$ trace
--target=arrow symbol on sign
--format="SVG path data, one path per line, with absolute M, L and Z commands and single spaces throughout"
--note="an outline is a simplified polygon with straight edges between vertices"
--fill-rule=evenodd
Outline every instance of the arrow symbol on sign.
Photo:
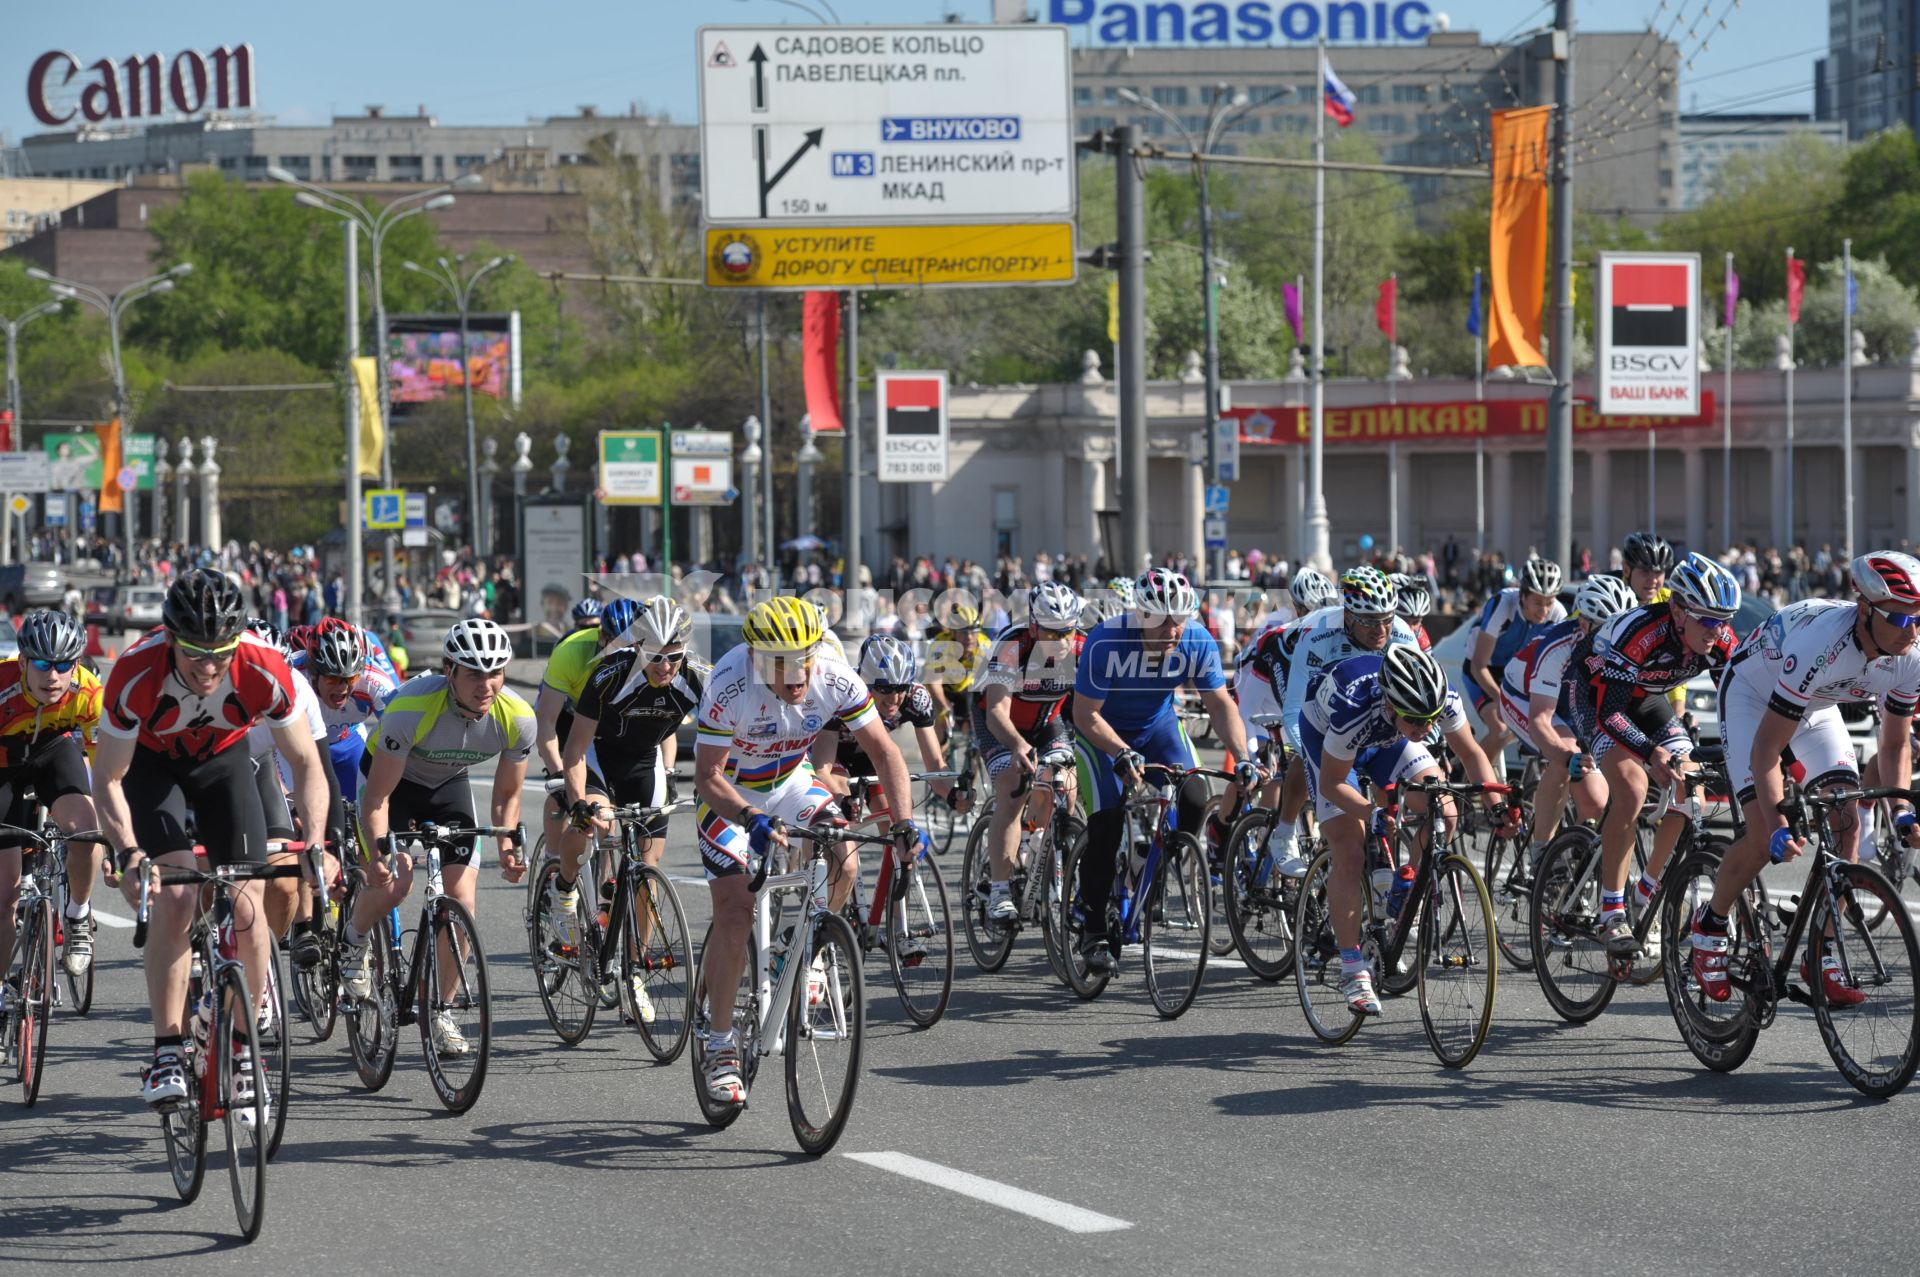
M 757 42 L 748 60 L 753 64 L 754 75 L 752 89 L 752 112 L 763 112 L 768 109 L 765 88 L 764 69 L 767 58 L 762 47 Z
M 802 144 L 769 179 L 766 175 L 767 153 L 767 126 L 756 126 L 757 161 L 760 177 L 760 218 L 765 219 L 768 215 L 768 195 L 808 151 L 822 144 L 823 128 L 816 128 L 808 131 Z

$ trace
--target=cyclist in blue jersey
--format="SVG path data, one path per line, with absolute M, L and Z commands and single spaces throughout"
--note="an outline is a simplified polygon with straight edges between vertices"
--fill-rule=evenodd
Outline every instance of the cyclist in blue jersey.
M 1500 684 L 1506 666 L 1522 647 L 1547 629 L 1566 620 L 1566 610 L 1557 597 L 1563 578 L 1561 566 L 1547 559 L 1532 556 L 1522 567 L 1518 585 L 1495 592 L 1487 601 L 1469 634 L 1469 654 L 1463 665 L 1469 697 L 1486 728 L 1483 744 L 1497 771 L 1504 771 L 1504 751 L 1514 738 L 1506 727 L 1500 707 Z
M 1100 623 L 1086 636 L 1075 674 L 1073 709 L 1079 788 L 1088 805 L 1087 852 L 1081 861 L 1081 892 L 1087 915 L 1082 957 L 1091 973 L 1112 972 L 1120 938 L 1108 934 L 1107 910 L 1124 822 L 1123 792 L 1141 778 L 1148 762 L 1190 769 L 1199 763 L 1174 707 L 1177 689 L 1189 684 L 1199 693 L 1215 734 L 1236 758 L 1249 758 L 1244 729 L 1227 687 L 1216 641 L 1194 619 L 1199 602 L 1186 577 L 1167 569 L 1152 569 L 1135 582 L 1136 612 Z M 1205 799 L 1188 792 L 1184 786 L 1177 804 L 1179 828 L 1197 835 Z M 1230 805 L 1240 790 L 1257 788 L 1265 776 L 1256 765 L 1247 761 L 1221 801 Z
M 1326 896 L 1342 965 L 1342 992 L 1355 1014 L 1378 1015 L 1381 1011 L 1370 968 L 1359 945 L 1364 838 L 1374 811 L 1352 780 L 1356 768 L 1378 787 L 1441 776 L 1441 767 L 1428 745 L 1437 733 L 1460 760 L 1471 783 L 1495 784 L 1492 767 L 1478 745 L 1458 694 L 1449 688 L 1438 662 L 1415 646 L 1391 645 L 1381 654 L 1365 654 L 1345 660 L 1316 681 L 1314 697 L 1300 720 L 1302 757 L 1317 818 L 1334 858 Z M 1407 898 L 1423 852 L 1416 840 L 1409 864 L 1402 867 L 1387 900 L 1387 915 L 1396 916 Z M 1401 806 L 1405 823 L 1414 828 L 1427 817 L 1422 796 L 1410 794 Z M 1499 833 L 1508 837 L 1518 830 L 1518 810 L 1510 807 Z M 1491 793 L 1484 800 L 1490 810 L 1500 805 Z

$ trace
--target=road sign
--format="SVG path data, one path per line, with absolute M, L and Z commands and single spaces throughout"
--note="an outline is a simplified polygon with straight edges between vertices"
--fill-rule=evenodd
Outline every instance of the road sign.
M 14 515 L 24 516 L 28 514 L 32 508 L 32 502 L 30 498 L 20 493 L 16 493 L 10 498 L 9 508 Z
M 677 505 L 726 505 L 730 499 L 727 494 L 733 490 L 733 462 L 731 456 L 716 457 L 700 455 L 681 456 L 676 448 L 672 461 L 673 503 Z
M 138 473 L 132 466 L 123 466 L 116 475 L 116 481 L 119 488 L 123 493 L 133 491 L 138 481 Z
M 1213 477 L 1214 482 L 1222 484 L 1237 482 L 1240 466 L 1239 421 L 1229 417 L 1224 417 L 1215 422 L 1216 455 L 1216 473 Z
M 0 451 L 0 491 L 23 493 L 49 492 L 51 472 L 49 456 L 43 451 Z
M 1210 550 L 1227 548 L 1227 518 L 1223 515 L 1208 515 L 1203 519 L 1204 548 Z
M 429 546 L 429 531 L 423 526 L 408 526 L 402 530 L 402 546 L 417 548 Z
M 948 447 L 947 372 L 917 372 L 881 371 L 876 376 L 876 398 L 879 418 L 875 456 L 877 477 L 880 482 L 943 482 L 949 477 Z
M 671 452 L 676 459 L 685 456 L 720 457 L 731 457 L 734 448 L 733 435 L 718 431 L 673 431 L 671 437 Z
M 1204 515 L 1224 515 L 1228 513 L 1229 505 L 1229 489 L 1224 485 L 1213 484 L 1206 486 Z
M 703 212 L 708 222 L 771 226 L 1067 219 L 1074 213 L 1076 168 L 1069 43 L 1065 27 L 1022 24 L 1003 26 L 704 26 L 699 32 Z
M 44 523 L 51 527 L 65 527 L 68 519 L 68 497 L 66 492 L 50 492 L 44 497 Z
M 401 529 L 404 525 L 403 506 L 405 495 L 404 490 L 392 489 L 369 489 L 364 494 L 365 527 L 369 530 L 384 531 Z
M 408 530 L 418 529 L 423 530 L 427 527 L 427 493 L 406 492 L 404 498 L 404 527 Z M 404 544 L 413 545 L 413 541 L 405 539 Z M 419 544 L 426 544 L 423 539 Z
M 601 431 L 599 435 L 599 485 L 602 505 L 657 505 L 661 504 L 663 484 L 661 458 L 662 434 L 657 430 Z
M 784 290 L 1072 283 L 1077 263 L 1072 222 L 1009 225 L 845 226 L 794 231 L 709 228 L 706 233 L 706 281 L 709 287 Z

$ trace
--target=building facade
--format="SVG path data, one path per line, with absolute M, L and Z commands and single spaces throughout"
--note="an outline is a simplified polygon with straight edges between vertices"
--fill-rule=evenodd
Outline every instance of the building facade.
M 67 210 L 110 189 L 111 183 L 99 181 L 0 176 L 0 251 L 5 249 L 59 223 L 62 214 Z
M 1794 115 L 1762 114 L 1682 115 L 1679 132 L 1681 158 L 1678 196 L 1680 208 L 1692 209 L 1710 197 L 1721 167 L 1736 154 L 1760 154 L 1774 149 L 1796 135 L 1811 135 L 1838 145 L 1849 141 L 1845 124 L 1837 120 L 1820 120 Z
M 1915 75 L 1915 56 L 1920 53 L 1920 21 L 1915 0 L 1829 0 L 1829 53 L 1815 65 L 1816 117 L 1842 123 L 1853 141 L 1902 123 L 1912 130 L 1920 119 L 1920 75 Z

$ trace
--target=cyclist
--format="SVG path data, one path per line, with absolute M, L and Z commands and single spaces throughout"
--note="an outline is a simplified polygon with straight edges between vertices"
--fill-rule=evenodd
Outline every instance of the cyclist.
M 272 727 L 256 722 L 249 732 L 248 746 L 253 759 L 253 777 L 270 841 L 288 841 L 300 836 L 287 796 L 291 775 L 290 765 L 277 752 Z M 255 617 L 247 622 L 247 630 L 273 647 L 293 667 L 296 715 L 324 757 L 329 733 L 316 692 L 292 661 L 283 632 L 264 619 Z M 264 902 L 269 925 L 275 937 L 289 937 L 304 894 L 300 880 L 282 880 L 268 882 Z M 345 825 L 338 779 L 331 767 L 322 768 L 329 796 L 325 837 L 337 839 Z M 269 863 L 291 862 L 297 853 L 282 851 L 269 854 Z
M 1085 642 L 1077 627 L 1083 604 L 1073 590 L 1059 582 L 1045 581 L 1028 590 L 1027 622 L 1009 626 L 995 638 L 985 685 L 974 710 L 972 731 L 996 796 L 987 831 L 992 860 L 986 916 L 989 922 L 1012 923 L 1018 916 L 1009 885 L 1019 851 L 1021 820 L 1027 805 L 1020 800 L 1020 790 L 1048 756 L 1071 756 L 1069 730 L 1061 716 L 1062 704 L 1074 690 L 1077 662 Z
M 86 754 L 92 750 L 101 708 L 102 687 L 95 675 L 82 664 L 87 638 L 82 626 L 65 611 L 39 610 L 22 617 L 17 630 L 18 656 L 0 661 L 0 820 L 18 827 L 33 828 L 32 800 L 45 809 L 57 827 L 67 833 L 94 830 L 98 823 L 90 793 Z M 91 964 L 94 925 L 89 901 L 102 855 L 95 846 L 74 844 L 66 852 L 69 887 L 63 964 L 72 975 L 82 975 Z M 12 955 L 22 859 L 18 845 L 0 847 L 0 963 Z M 0 1009 L 8 995 L 0 987 Z
M 1301 715 L 1301 755 L 1317 818 L 1334 858 L 1326 890 L 1329 913 L 1340 951 L 1343 995 L 1356 1015 L 1381 1014 L 1369 964 L 1359 946 L 1364 837 L 1372 817 L 1372 805 L 1350 779 L 1356 766 L 1377 787 L 1439 777 L 1442 768 L 1427 745 L 1436 730 L 1475 784 L 1495 784 L 1491 765 L 1477 743 L 1458 694 L 1450 688 L 1436 659 L 1404 643 L 1344 659 L 1315 680 L 1315 695 Z M 1423 853 L 1416 842 L 1409 865 L 1402 867 L 1385 905 L 1388 917 L 1397 917 L 1408 895 Z M 1416 825 L 1427 816 L 1423 795 L 1409 795 L 1404 804 L 1407 825 Z M 1509 835 L 1518 825 L 1511 807 L 1500 831 Z M 1503 805 L 1495 794 L 1482 796 L 1489 811 Z
M 1312 567 L 1303 567 L 1292 575 L 1288 588 L 1292 609 L 1274 608 L 1248 639 L 1249 647 L 1267 632 L 1289 626 L 1323 609 L 1339 604 L 1339 591 L 1333 580 Z
M 1604 774 L 1610 801 L 1602 823 L 1601 934 L 1611 957 L 1631 958 L 1639 952 L 1625 904 L 1634 830 L 1650 784 L 1672 786 L 1683 770 L 1694 743 L 1667 696 L 1710 666 L 1722 664 L 1733 647 L 1730 619 L 1740 602 L 1739 585 L 1724 567 L 1696 553 L 1688 555 L 1671 576 L 1672 598 L 1625 611 L 1576 643 L 1566 666 L 1564 695 L 1568 721 Z M 1637 889 L 1644 902 L 1656 892 L 1667 854 L 1657 848 Z
M 1769 861 L 1791 859 L 1805 849 L 1778 808 L 1785 794 L 1779 761 L 1787 748 L 1806 770 L 1808 790 L 1859 787 L 1856 755 L 1838 705 L 1884 696 L 1878 755 L 1881 775 L 1911 775 L 1911 722 L 1920 694 L 1920 654 L 1914 646 L 1920 627 L 1920 560 L 1898 552 L 1874 552 L 1855 558 L 1849 570 L 1858 600 L 1808 599 L 1775 613 L 1740 644 L 1720 679 L 1719 704 L 1728 775 L 1746 817 L 1746 831 L 1723 858 L 1712 898 L 1696 912 L 1691 940 L 1693 974 L 1701 989 L 1716 1002 L 1729 998 L 1727 916 L 1739 895 Z M 1821 979 L 1830 1004 L 1858 1006 L 1867 996 L 1850 982 L 1836 955 L 1823 954 Z M 1895 802 L 1896 824 L 1911 842 L 1915 823 L 1909 803 Z M 1834 832 L 1850 835 L 1853 812 L 1834 812 L 1849 827 Z
M 701 801 L 696 814 L 703 865 L 712 897 L 713 923 L 701 964 L 713 1034 L 709 1040 L 706 1085 L 716 1102 L 744 1103 L 746 1086 L 731 1021 L 755 905 L 747 874 L 749 855 L 764 856 L 770 845 L 788 845 L 775 821 L 810 824 L 831 810 L 832 795 L 817 779 L 808 756 L 824 722 L 837 717 L 872 759 L 885 792 L 909 793 L 908 772 L 861 678 L 850 666 L 821 651 L 825 629 L 816 608 L 791 596 L 775 596 L 754 606 L 742 626 L 743 641 L 716 664 L 697 713 L 696 787 Z M 851 893 L 858 862 L 844 851 L 832 870 L 829 906 L 838 911 Z M 890 828 L 899 855 L 909 863 L 924 843 L 916 823 L 903 815 Z
M 571 609 L 572 631 L 577 632 L 584 630 L 595 630 L 599 629 L 603 608 L 601 602 L 595 597 L 585 597 L 574 603 Z
M 569 738 L 575 706 L 602 655 L 629 642 L 627 633 L 641 611 L 638 601 L 620 596 L 601 608 L 595 628 L 576 629 L 552 649 L 536 700 L 536 751 L 546 775 L 547 797 L 542 808 L 546 846 L 557 849 L 564 832 L 567 812 L 561 801 L 563 772 L 562 743 Z M 591 791 L 603 794 L 610 792 L 599 772 L 596 751 L 591 746 L 586 757 Z
M 478 617 L 456 621 L 444 637 L 441 673 L 417 675 L 399 688 L 382 714 L 365 759 L 360 815 L 366 845 L 371 849 L 365 887 L 358 895 L 347 927 L 341 965 L 342 982 L 356 999 L 371 995 L 369 937 L 379 917 L 404 902 L 412 886 L 413 865 L 409 856 L 398 857 L 397 872 L 388 868 L 389 832 L 428 822 L 464 828 L 476 824 L 470 769 L 489 758 L 498 758 L 492 786 L 489 824 L 510 829 L 519 821 L 520 796 L 535 738 L 534 710 L 503 684 L 512 652 L 510 638 L 496 622 Z M 446 893 L 474 912 L 479 840 L 472 836 L 448 852 L 443 867 Z M 470 1047 L 447 1012 L 438 1012 L 429 1024 L 434 1048 L 441 1055 L 462 1056 Z M 527 868 L 507 835 L 498 839 L 504 879 L 518 881 Z
M 693 618 L 677 602 L 662 595 L 646 601 L 625 633 L 630 644 L 601 657 L 576 705 L 563 754 L 564 798 L 569 824 L 557 843 L 561 866 L 549 889 L 549 911 L 564 944 L 577 947 L 580 898 L 577 883 L 591 833 L 611 835 L 614 825 L 602 815 L 596 799 L 622 805 L 666 806 L 677 798 L 673 772 L 677 756 L 677 729 L 698 705 L 706 685 L 706 669 L 691 660 L 687 648 Z M 640 851 L 647 864 L 657 866 L 666 845 L 668 818 L 660 814 L 641 832 Z M 633 989 L 643 1020 L 652 1022 L 654 1012 L 638 974 Z M 598 756 L 598 774 L 587 765 L 590 750 Z M 651 919 L 639 917 L 643 941 Z
M 1102 623 L 1086 636 L 1075 671 L 1073 716 L 1077 762 L 1087 780 L 1085 797 L 1089 810 L 1080 886 L 1087 919 L 1081 957 L 1091 973 L 1112 972 L 1121 938 L 1110 931 L 1108 909 L 1124 823 L 1124 791 L 1140 781 L 1148 762 L 1192 769 L 1199 762 L 1175 708 L 1179 688 L 1190 684 L 1199 695 L 1216 736 L 1236 758 L 1250 759 L 1245 735 L 1223 675 L 1218 644 L 1195 620 L 1199 599 L 1184 575 L 1158 567 L 1137 578 L 1135 614 Z M 1257 764 L 1243 761 L 1221 802 L 1231 806 L 1239 792 L 1256 788 L 1265 778 Z M 1198 834 L 1203 804 L 1183 785 L 1177 803 L 1179 828 Z
M 1557 597 L 1564 576 L 1558 564 L 1535 555 L 1523 564 L 1517 585 L 1494 592 L 1469 630 L 1469 655 L 1463 664 L 1470 702 L 1486 728 L 1482 743 L 1498 774 L 1504 774 L 1504 749 L 1513 740 L 1504 723 L 1500 707 L 1500 681 L 1505 667 L 1519 649 L 1548 628 L 1566 621 L 1566 610 Z
M 970 723 L 982 672 L 991 647 L 978 606 L 966 596 L 944 600 L 946 624 L 928 634 L 923 676 L 925 686 L 933 704 L 935 732 L 943 749 L 948 744 L 951 722 L 955 721 L 964 726 Z
M 225 573 L 195 568 L 177 577 L 164 598 L 161 626 L 134 643 L 115 662 L 105 687 L 92 789 L 104 831 L 116 852 L 122 893 L 136 904 L 145 864 L 192 869 L 197 835 L 211 864 L 264 861 L 267 833 L 247 742 L 251 725 L 264 718 L 292 771 L 294 804 L 306 829 L 324 828 L 328 797 L 322 761 L 297 705 L 293 671 L 275 648 L 245 629 L 240 590 Z M 179 1102 L 188 1094 L 181 1049 L 188 976 L 188 931 L 200 897 L 197 888 L 183 886 L 155 888 L 144 961 L 155 1036 L 152 1064 L 143 1077 L 142 1098 L 156 1106 Z M 253 881 L 239 886 L 233 924 L 236 951 L 256 999 L 266 996 L 267 928 L 260 924 L 265 882 Z M 245 1114 L 256 1114 L 250 1068 L 239 1068 L 236 1094 Z
M 313 687 L 328 736 L 328 753 L 339 797 L 352 798 L 358 795 L 366 739 L 399 686 L 371 663 L 367 632 L 349 625 L 322 628 L 312 639 L 307 652 L 294 654 L 294 665 Z M 311 967 L 320 955 L 319 929 L 322 923 L 312 915 L 312 886 L 303 880 L 297 921 L 289 943 L 289 958 L 303 969 Z M 322 852 L 322 871 L 330 883 L 337 871 L 337 862 L 332 852 Z M 344 817 L 337 826 L 330 820 L 330 829 L 337 837 L 344 834 Z
M 1524 746 L 1546 760 L 1533 801 L 1534 818 L 1528 857 L 1522 862 L 1520 882 L 1525 882 L 1545 846 L 1556 835 L 1570 786 L 1582 818 L 1599 819 L 1606 805 L 1607 791 L 1603 776 L 1589 767 L 1576 783 L 1571 776 L 1572 765 L 1582 749 L 1560 707 L 1568 662 L 1576 645 L 1600 626 L 1635 606 L 1635 597 L 1624 581 L 1608 574 L 1589 576 L 1576 596 L 1574 616 L 1542 632 L 1522 647 L 1506 665 L 1502 677 L 1500 706 L 1506 724 Z
M 1653 531 L 1638 531 L 1628 535 L 1621 544 L 1622 569 L 1620 575 L 1642 605 L 1667 602 L 1672 594 L 1666 585 L 1667 576 L 1674 568 L 1674 550 L 1667 541 Z M 1664 866 L 1688 823 L 1686 781 L 1683 775 L 1677 779 L 1670 792 L 1669 806 L 1657 828 L 1652 851 L 1652 863 Z M 1686 719 L 1685 686 L 1677 686 L 1667 696 L 1676 715 Z
M 1395 612 L 1413 632 L 1422 652 L 1431 651 L 1432 641 L 1425 627 L 1425 618 L 1432 612 L 1432 594 L 1423 579 L 1396 573 L 1392 578 L 1396 588 Z

